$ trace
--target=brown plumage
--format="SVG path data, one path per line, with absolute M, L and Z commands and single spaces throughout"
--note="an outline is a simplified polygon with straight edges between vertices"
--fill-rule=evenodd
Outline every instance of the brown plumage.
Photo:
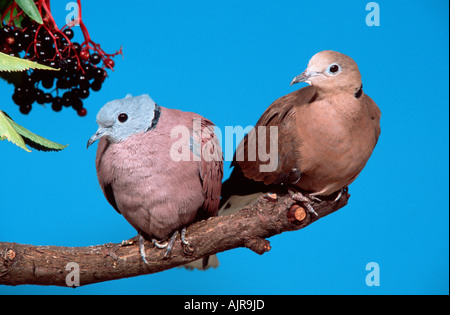
M 222 201 L 225 205 L 224 209 L 231 207 L 235 210 L 246 205 L 239 202 L 235 204 L 229 200 L 231 196 L 244 194 L 240 190 L 246 194 L 277 189 L 281 186 L 294 188 L 313 196 L 327 196 L 339 191 L 352 183 L 363 169 L 377 142 L 380 132 L 380 110 L 370 97 L 363 92 L 361 78 L 357 65 L 350 57 L 334 51 L 324 51 L 317 54 L 310 60 L 307 70 L 293 80 L 292 84 L 307 81 L 310 85 L 280 98 L 270 105 L 257 122 L 254 131 L 258 135 L 258 126 L 276 126 L 278 130 L 278 163 L 274 172 L 261 172 L 261 165 L 268 164 L 257 158 L 253 162 L 247 158 L 241 161 L 232 161 L 235 168 L 229 180 L 223 184 Z M 246 136 L 237 149 L 237 153 L 253 151 Z M 266 148 L 268 152 L 270 141 L 277 141 L 269 138 L 270 133 L 266 131 Z M 245 203 L 249 202 L 247 197 Z
M 309 197 L 300 196 L 299 200 L 303 201 L 310 211 L 315 212 L 308 202 L 312 196 L 327 196 L 339 191 L 352 183 L 365 166 L 377 142 L 380 132 L 380 122 L 381 112 L 372 99 L 363 92 L 361 77 L 357 64 L 348 56 L 332 51 L 322 51 L 313 56 L 304 72 L 293 80 L 291 84 L 307 81 L 310 85 L 282 97 L 273 102 L 262 115 L 251 132 L 242 140 L 237 149 L 233 163 L 234 169 L 228 180 L 222 185 L 222 197 L 219 215 L 231 214 L 252 203 L 261 194 L 268 191 L 286 193 L 289 188 L 305 193 Z M 278 147 L 277 158 L 274 171 L 263 172 L 260 167 L 271 163 L 260 159 L 258 141 L 253 146 L 248 136 L 253 133 L 254 139 L 259 139 L 259 127 L 267 127 L 260 135 L 265 138 L 266 152 L 270 152 L 270 143 L 276 140 Z M 215 256 L 212 264 L 204 265 L 205 259 L 189 265 L 201 269 L 219 265 Z M 272 138 L 269 131 L 271 126 L 278 128 L 278 138 Z

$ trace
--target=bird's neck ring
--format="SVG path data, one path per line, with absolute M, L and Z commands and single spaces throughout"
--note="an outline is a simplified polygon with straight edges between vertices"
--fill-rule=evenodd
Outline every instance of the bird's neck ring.
M 148 132 L 150 130 L 155 128 L 159 120 L 161 113 L 161 107 L 159 105 L 155 104 L 155 110 L 154 108 L 153 118 L 151 124 L 147 129 L 146 132 Z

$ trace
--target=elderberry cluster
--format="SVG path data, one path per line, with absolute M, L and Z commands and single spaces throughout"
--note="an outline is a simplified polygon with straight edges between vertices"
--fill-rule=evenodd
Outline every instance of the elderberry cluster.
M 32 103 L 45 104 L 51 104 L 51 108 L 55 111 L 61 111 L 63 107 L 72 107 L 81 116 L 85 116 L 87 112 L 83 105 L 83 100 L 87 98 L 91 91 L 99 91 L 107 75 L 106 70 L 99 64 L 103 61 L 103 67 L 114 68 L 114 62 L 111 58 L 99 55 L 95 50 L 91 53 L 89 47 L 82 47 L 79 43 L 70 41 L 75 37 L 73 30 L 68 28 L 52 31 L 48 28 L 43 27 L 27 18 L 23 18 L 21 28 L 4 25 L 0 30 L 0 51 L 9 55 L 17 56 L 59 69 L 59 71 L 31 70 L 23 73 L 19 79 L 14 81 L 15 89 L 12 99 L 19 107 L 21 113 L 28 114 L 32 108 Z

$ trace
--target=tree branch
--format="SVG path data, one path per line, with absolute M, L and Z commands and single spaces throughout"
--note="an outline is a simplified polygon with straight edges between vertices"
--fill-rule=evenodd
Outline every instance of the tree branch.
M 195 223 L 188 227 L 186 236 L 191 246 L 188 248 L 182 245 L 178 238 L 169 257 L 164 257 L 164 250 L 157 249 L 149 242 L 145 242 L 148 266 L 142 262 L 139 252 L 139 247 L 136 241 L 84 247 L 35 246 L 14 243 L 0 242 L 0 284 L 7 285 L 18 285 L 25 284 L 67 286 L 66 279 L 73 269 L 66 269 L 68 263 L 73 262 L 78 263 L 80 285 L 84 285 L 111 280 L 154 273 L 173 268 L 212 254 L 240 247 L 246 247 L 259 254 L 270 251 L 270 244 L 266 238 L 288 231 L 299 230 L 327 215 L 345 206 L 350 195 L 346 191 L 338 201 L 331 200 L 313 204 L 318 216 L 309 213 L 288 196 L 262 196 L 252 205 L 245 208 L 234 214 L 227 216 L 214 217 L 207 220 Z

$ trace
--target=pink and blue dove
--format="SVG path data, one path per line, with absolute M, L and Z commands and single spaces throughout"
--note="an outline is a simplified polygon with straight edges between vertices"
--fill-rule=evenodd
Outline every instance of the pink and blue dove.
M 214 132 L 214 124 L 209 120 L 196 114 L 158 106 L 147 94 L 135 97 L 127 96 L 126 98 L 112 101 L 103 106 L 97 115 L 98 131 L 88 140 L 88 146 L 100 139 L 97 151 L 96 166 L 99 183 L 108 202 L 138 231 L 141 257 L 147 264 L 143 238 L 152 240 L 155 245 L 161 248 L 165 248 L 168 255 L 181 228 L 181 242 L 186 245 L 185 228 L 193 222 L 217 215 L 220 196 L 223 167 L 222 154 L 219 141 Z

